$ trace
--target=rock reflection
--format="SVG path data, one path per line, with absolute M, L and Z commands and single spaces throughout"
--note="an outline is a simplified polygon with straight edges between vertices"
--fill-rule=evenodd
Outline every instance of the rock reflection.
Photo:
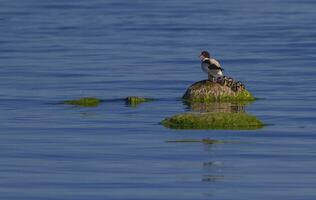
M 211 161 L 209 162 L 205 162 L 203 163 L 203 167 L 208 168 L 221 166 L 222 164 L 222 162 L 218 161 Z
M 184 102 L 184 103 L 191 111 L 198 112 L 216 112 L 235 113 L 244 113 L 245 111 L 245 106 L 248 104 L 246 103 L 241 103 L 223 102 L 213 102 L 209 103 L 191 102 Z
M 221 175 L 220 168 L 222 167 L 223 163 L 220 161 L 208 161 L 210 162 L 205 162 L 203 163 L 203 167 L 206 171 L 206 175 L 203 175 L 201 181 L 206 182 L 212 182 L 219 181 L 224 179 L 224 175 Z
M 186 139 L 170 140 L 165 142 L 170 143 L 196 143 L 211 144 L 223 144 L 226 142 L 217 140 L 207 138 L 205 139 Z
M 202 181 L 205 182 L 211 182 L 220 181 L 224 179 L 224 176 L 222 175 L 205 175 L 202 177 Z

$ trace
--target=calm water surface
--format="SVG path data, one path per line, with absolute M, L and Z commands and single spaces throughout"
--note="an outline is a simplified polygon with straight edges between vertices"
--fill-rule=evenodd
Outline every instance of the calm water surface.
M 262 1 L 236 0 L 184 0 L 153 1 L 101 0 L 47 0 L 43 1 L 31 0 L 0 0 L 0 11 L 0 199 L 30 199 L 34 200 L 49 199 L 101 199 L 191 199 L 262 199 L 311 200 L 316 198 L 316 132 L 315 100 L 316 96 L 316 46 L 315 1 L 269 0 Z M 165 128 L 158 123 L 166 117 L 190 110 L 180 99 L 187 87 L 194 82 L 206 78 L 199 66 L 198 54 L 203 49 L 209 50 L 222 63 L 226 74 L 244 82 L 249 90 L 260 99 L 247 107 L 247 112 L 258 117 L 268 126 L 257 131 L 190 130 L 182 132 Z M 105 100 L 99 107 L 81 108 L 59 104 L 62 100 L 93 96 Z M 122 99 L 131 95 L 157 98 L 158 101 L 142 104 L 135 108 L 125 105 Z M 226 144 L 209 145 L 200 143 L 167 143 L 171 140 L 205 138 L 221 140 Z

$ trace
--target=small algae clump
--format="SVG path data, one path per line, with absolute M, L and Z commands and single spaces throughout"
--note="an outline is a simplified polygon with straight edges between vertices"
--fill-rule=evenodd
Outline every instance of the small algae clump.
M 261 128 L 265 125 L 257 118 L 246 113 L 185 113 L 183 114 L 179 114 L 163 120 L 161 124 L 168 128 L 177 129 L 216 129 L 237 130 L 252 130 Z
M 136 96 L 130 96 L 125 99 L 126 104 L 132 106 L 132 107 L 136 107 L 137 105 L 141 103 L 153 101 L 153 99 L 140 97 Z
M 183 97 L 184 100 L 192 102 L 233 102 L 250 101 L 254 101 L 255 99 L 251 93 L 247 90 L 246 89 L 239 91 L 234 91 L 229 87 L 221 85 L 218 83 L 212 82 L 208 80 L 204 80 L 195 83 L 189 87 Z
M 102 100 L 92 97 L 88 97 L 86 98 L 82 98 L 75 100 L 68 100 L 64 101 L 64 104 L 67 104 L 80 106 L 87 107 L 94 107 L 99 105 L 101 101 Z

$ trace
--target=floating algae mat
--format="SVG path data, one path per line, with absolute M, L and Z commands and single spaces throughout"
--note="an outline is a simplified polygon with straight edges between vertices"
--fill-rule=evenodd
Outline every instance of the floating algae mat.
M 99 105 L 101 101 L 102 100 L 92 97 L 88 97 L 86 98 L 82 98 L 75 100 L 68 100 L 64 101 L 64 104 L 67 104 L 80 106 L 87 107 L 94 107 Z
M 250 130 L 259 129 L 264 126 L 262 122 L 257 118 L 246 113 L 186 113 L 182 114 L 179 114 L 165 119 L 161 122 L 165 127 L 175 129 L 207 129 L 240 130 Z
M 130 96 L 126 98 L 125 101 L 127 104 L 133 107 L 135 107 L 139 104 L 141 103 L 153 101 L 153 99 L 140 97 L 134 96 Z

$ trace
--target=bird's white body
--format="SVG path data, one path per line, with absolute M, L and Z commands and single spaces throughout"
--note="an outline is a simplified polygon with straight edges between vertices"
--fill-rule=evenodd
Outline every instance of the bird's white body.
M 221 66 L 218 61 L 212 58 L 204 58 L 202 61 L 201 66 L 202 70 L 207 74 L 208 74 L 209 78 L 215 79 L 215 80 L 219 77 L 223 76 L 223 73 L 221 69 Z M 218 69 L 214 69 L 210 68 L 211 65 L 215 65 Z

